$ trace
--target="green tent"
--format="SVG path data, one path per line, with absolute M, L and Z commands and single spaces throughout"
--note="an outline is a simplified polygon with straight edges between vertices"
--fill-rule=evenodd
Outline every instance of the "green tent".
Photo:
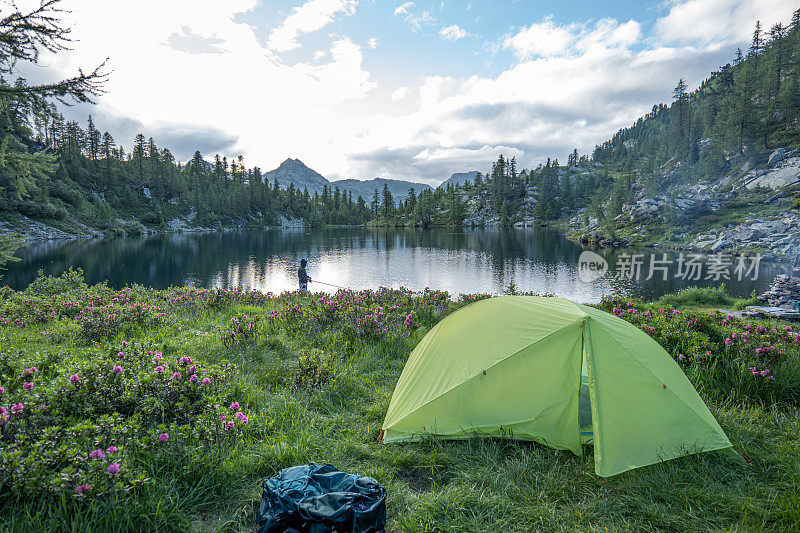
M 582 443 L 593 444 L 596 474 L 603 476 L 614 475 L 631 469 L 698 452 L 732 447 L 731 443 L 679 366 L 658 343 L 633 325 L 613 315 L 560 298 L 524 296 L 505 296 L 475 302 L 441 320 L 424 338 L 411 354 L 395 389 L 382 427 L 384 443 L 410 441 L 433 435 L 456 439 L 479 434 L 535 441 L 582 456 Z

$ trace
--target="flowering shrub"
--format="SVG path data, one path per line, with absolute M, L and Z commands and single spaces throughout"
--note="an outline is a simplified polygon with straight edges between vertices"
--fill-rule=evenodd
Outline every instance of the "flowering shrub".
M 218 465 L 241 438 L 250 419 L 238 408 L 231 410 L 230 386 L 232 366 L 226 365 L 209 365 L 186 356 L 167 355 L 153 348 L 124 341 L 104 352 L 92 351 L 80 359 L 64 355 L 60 361 L 46 360 L 35 367 L 21 363 L 19 353 L 6 352 L 0 355 L 0 489 L 27 496 L 53 492 L 67 492 L 81 498 L 96 497 L 112 492 L 129 491 L 148 480 L 133 458 L 146 454 L 173 455 L 187 449 L 211 454 Z
M 231 318 L 227 328 L 220 336 L 226 348 L 231 349 L 237 349 L 257 343 L 259 332 L 259 324 L 261 320 L 262 316 L 249 316 L 245 313 Z
M 267 317 L 272 327 L 284 330 L 292 334 L 314 336 L 324 332 L 336 332 L 351 340 L 372 341 L 407 338 L 422 325 L 432 325 L 450 311 L 450 299 L 446 292 L 426 290 L 417 294 L 409 290 L 382 288 L 376 291 L 352 291 L 340 290 L 334 295 L 320 294 L 301 297 L 290 294 L 281 296 L 282 306 L 270 313 Z

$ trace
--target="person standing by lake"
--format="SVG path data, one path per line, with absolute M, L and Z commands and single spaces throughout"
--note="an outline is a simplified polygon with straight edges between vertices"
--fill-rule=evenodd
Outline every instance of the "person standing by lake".
M 300 260 L 300 268 L 298 269 L 299 289 L 302 292 L 307 292 L 307 284 L 313 280 L 307 275 L 306 269 L 307 261 L 305 258 Z

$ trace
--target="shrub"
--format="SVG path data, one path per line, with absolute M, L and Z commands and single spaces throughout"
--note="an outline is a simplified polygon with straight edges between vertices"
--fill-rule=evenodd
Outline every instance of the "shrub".
M 250 419 L 229 395 L 232 367 L 228 365 L 209 365 L 185 356 L 167 355 L 150 347 L 124 342 L 105 352 L 91 351 L 79 359 L 62 354 L 56 361 L 44 359 L 34 366 L 8 351 L 0 356 L 0 490 L 28 497 L 63 491 L 82 499 L 129 491 L 148 481 L 137 460 L 146 456 L 149 460 L 202 453 L 214 460 L 204 461 L 209 476 L 241 438 Z M 182 463 L 165 462 L 164 466 L 173 470 Z
M 71 267 L 58 276 L 47 276 L 40 270 L 37 278 L 24 291 L 26 295 L 41 297 L 52 297 L 66 293 L 85 294 L 88 289 L 82 269 L 74 269 Z
M 18 200 L 13 203 L 13 208 L 22 215 L 37 219 L 48 219 L 63 220 L 69 217 L 66 210 L 49 203 L 24 200 Z
M 147 230 L 141 222 L 133 220 L 135 221 L 125 221 L 121 223 L 121 229 L 125 235 L 133 236 L 137 236 L 146 234 Z
M 77 189 L 59 180 L 53 180 L 49 185 L 49 194 L 51 197 L 56 198 L 75 206 L 80 206 L 83 202 L 83 196 Z
M 674 293 L 662 296 L 656 303 L 665 306 L 729 306 L 734 304 L 735 300 L 727 294 L 723 285 L 715 288 L 692 286 Z
M 219 336 L 228 350 L 241 349 L 256 344 L 258 340 L 259 332 L 259 324 L 261 320 L 262 316 L 249 316 L 246 314 L 240 314 L 230 319 L 227 329 Z
M 316 349 L 306 350 L 298 357 L 298 372 L 295 383 L 298 388 L 305 388 L 321 390 L 326 384 L 336 379 L 340 372 L 341 358 L 331 354 L 326 353 Z

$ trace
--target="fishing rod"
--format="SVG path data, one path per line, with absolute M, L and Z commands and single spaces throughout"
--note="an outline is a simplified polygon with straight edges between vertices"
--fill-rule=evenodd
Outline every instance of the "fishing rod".
M 351 290 L 349 288 L 334 284 L 313 280 L 310 281 L 313 283 L 317 283 L 334 287 L 345 290 Z

